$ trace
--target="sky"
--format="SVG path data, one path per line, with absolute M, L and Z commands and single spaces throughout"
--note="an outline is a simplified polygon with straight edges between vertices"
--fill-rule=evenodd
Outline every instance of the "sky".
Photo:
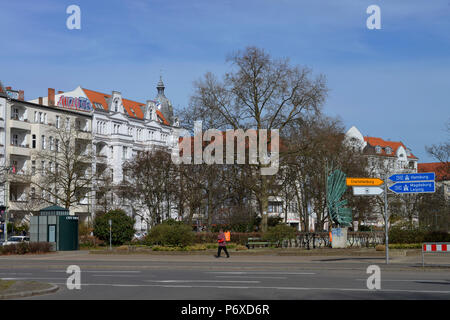
M 310 67 L 315 75 L 324 74 L 329 91 L 323 113 L 341 118 L 347 130 L 354 125 L 365 135 L 403 142 L 419 159 L 419 163 L 435 161 L 425 152 L 425 146 L 442 143 L 450 138 L 444 127 L 450 119 L 450 0 L 220 0 L 130 0 L 124 1 L 26 0 L 12 1 L 0 0 L 0 79 L 4 85 L 24 90 L 27 101 L 47 94 L 47 87 L 59 90 L 72 90 L 79 86 L 106 93 L 119 90 L 125 98 L 143 102 L 156 97 L 156 85 L 161 74 L 166 87 L 165 93 L 176 108 L 186 107 L 193 92 L 193 83 L 209 71 L 221 77 L 230 67 L 225 61 L 228 54 L 249 46 L 261 47 L 274 58 L 289 58 L 291 64 Z M 66 22 L 71 15 L 65 12 L 70 5 L 78 5 L 81 11 L 81 29 L 67 29 Z M 369 5 L 378 5 L 380 9 L 381 29 L 368 30 L 366 21 L 371 15 L 366 12 Z

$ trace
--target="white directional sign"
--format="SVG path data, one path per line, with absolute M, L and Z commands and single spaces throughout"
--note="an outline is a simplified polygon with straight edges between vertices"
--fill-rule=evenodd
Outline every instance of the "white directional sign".
M 384 192 L 383 188 L 377 187 L 373 187 L 369 186 L 367 187 L 353 187 L 353 195 L 379 195 L 383 193 Z

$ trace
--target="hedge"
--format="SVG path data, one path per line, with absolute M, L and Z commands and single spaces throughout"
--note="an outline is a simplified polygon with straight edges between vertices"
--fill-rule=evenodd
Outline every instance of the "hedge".
M 418 229 L 412 229 L 412 230 L 397 228 L 393 227 L 389 232 L 389 243 L 402 244 L 413 244 L 427 242 L 450 242 L 450 234 L 444 231 L 429 231 Z
M 230 242 L 242 245 L 245 245 L 247 242 L 249 237 L 258 238 L 262 238 L 264 233 L 258 232 L 245 233 L 239 232 L 231 232 L 231 240 Z M 209 232 L 199 232 L 195 234 L 194 242 L 197 243 L 203 244 L 208 243 L 217 243 L 217 238 L 219 233 Z
M 97 215 L 94 220 L 94 226 L 93 233 L 95 237 L 108 243 L 109 243 L 110 232 L 109 219 L 112 223 L 111 241 L 113 245 L 121 245 L 128 241 L 131 241 L 135 233 L 134 228 L 134 218 L 128 216 L 124 211 L 120 209 L 115 209 L 117 210 L 112 210 L 104 214 Z
M 189 245 L 193 243 L 195 237 L 191 227 L 182 223 L 162 223 L 150 229 L 149 234 L 145 238 L 144 243 L 148 245 L 169 246 L 175 246 L 184 247 Z
M 45 253 L 50 252 L 51 248 L 51 244 L 47 242 L 31 242 L 33 243 L 25 242 L 21 242 L 23 243 L 5 245 L 0 247 L 0 254 L 2 255 L 17 254 L 22 254 L 33 253 L 31 254 L 40 253 Z

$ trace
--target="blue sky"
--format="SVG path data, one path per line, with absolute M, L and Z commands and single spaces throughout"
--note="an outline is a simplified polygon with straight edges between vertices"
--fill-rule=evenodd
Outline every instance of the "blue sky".
M 274 57 L 289 57 L 292 63 L 311 67 L 316 74 L 325 74 L 330 91 L 324 110 L 327 114 L 340 117 L 348 129 L 354 124 L 366 135 L 404 142 L 422 162 L 434 161 L 425 153 L 425 146 L 449 140 L 444 124 L 450 120 L 450 0 L 367 0 L 195 0 L 185 1 L 163 0 L 147 1 L 141 0 L 77 1 L 73 0 L 1 1 L 0 26 L 2 33 L 0 44 L 0 80 L 6 85 L 25 90 L 25 98 L 30 99 L 46 95 L 48 86 L 60 90 L 70 90 L 79 85 L 103 92 L 120 91 L 126 98 L 143 101 L 156 96 L 156 86 L 161 70 L 166 87 L 166 94 L 176 107 L 186 106 L 193 91 L 192 83 L 208 71 L 221 75 L 226 71 L 225 56 L 233 51 L 253 45 L 263 48 Z M 66 9 L 71 3 L 81 7 L 81 30 L 66 29 Z M 381 30 L 366 29 L 367 6 L 377 4 L 381 9 Z

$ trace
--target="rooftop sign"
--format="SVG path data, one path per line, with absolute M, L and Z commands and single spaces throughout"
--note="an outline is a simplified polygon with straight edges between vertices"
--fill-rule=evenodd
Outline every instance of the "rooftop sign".
M 83 97 L 73 98 L 75 97 L 67 97 L 62 95 L 59 99 L 57 106 L 68 109 L 81 111 L 88 112 L 92 111 L 93 110 L 92 105 L 88 99 Z

